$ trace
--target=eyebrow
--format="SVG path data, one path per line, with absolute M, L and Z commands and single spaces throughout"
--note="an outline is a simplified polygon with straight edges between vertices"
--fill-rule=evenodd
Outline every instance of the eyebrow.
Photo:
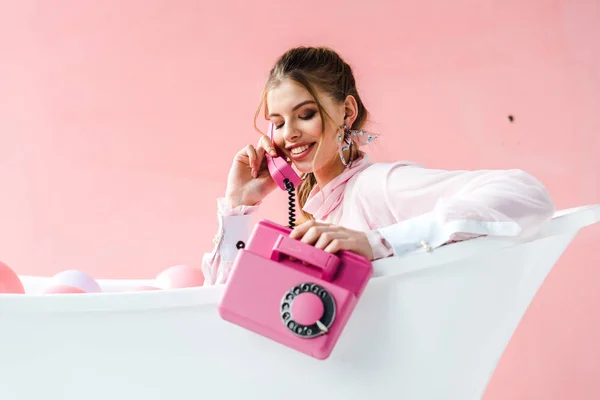
M 308 104 L 316 104 L 315 101 L 311 100 L 307 100 L 300 103 L 293 107 L 292 111 L 295 111 L 301 107 Z M 274 113 L 270 113 L 268 117 L 270 118 L 276 116 L 281 116 L 280 114 Z

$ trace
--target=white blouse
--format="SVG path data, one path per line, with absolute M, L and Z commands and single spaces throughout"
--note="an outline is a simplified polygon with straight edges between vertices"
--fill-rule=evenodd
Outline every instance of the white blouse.
M 314 187 L 303 208 L 317 220 L 366 232 L 372 247 L 375 259 L 412 252 L 429 251 L 447 243 L 484 235 L 499 236 L 526 236 L 537 232 L 554 214 L 555 208 L 547 191 L 540 181 L 522 170 L 496 170 L 454 171 L 427 169 L 410 162 L 374 163 L 365 155 L 322 188 Z M 252 215 L 260 206 L 241 206 L 231 209 L 221 197 L 218 202 L 219 231 L 215 239 L 215 246 L 212 252 L 204 255 L 202 265 L 206 285 L 226 283 L 237 250 L 236 243 L 241 240 L 245 242 L 251 233 Z

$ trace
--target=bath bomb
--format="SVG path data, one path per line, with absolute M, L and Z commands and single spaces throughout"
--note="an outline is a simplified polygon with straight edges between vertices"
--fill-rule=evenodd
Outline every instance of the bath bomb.
M 69 286 L 78 289 L 84 293 L 98 293 L 102 291 L 99 285 L 94 278 L 83 272 L 76 270 L 66 270 L 54 275 L 51 280 L 49 286 Z
M 193 287 L 202 286 L 204 282 L 204 277 L 201 270 L 187 265 L 177 265 L 169 268 L 160 273 L 156 278 L 156 285 L 162 289 L 169 289 Z
M 0 293 L 23 294 L 25 293 L 24 287 L 21 281 L 16 273 L 7 265 L 0 261 Z

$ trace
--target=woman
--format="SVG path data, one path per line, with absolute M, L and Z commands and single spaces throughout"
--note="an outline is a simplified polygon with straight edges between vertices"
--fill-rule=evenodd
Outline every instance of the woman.
M 451 171 L 427 169 L 408 162 L 374 163 L 359 148 L 376 137 L 361 130 L 366 122 L 368 113 L 357 91 L 353 74 L 349 65 L 330 49 L 301 47 L 289 50 L 279 59 L 270 73 L 256 117 L 264 106 L 265 118 L 274 124 L 273 143 L 263 134 L 257 146 L 247 145 L 236 154 L 228 177 L 226 197 L 218 199 L 219 232 L 215 238 L 215 249 L 202 258 L 206 285 L 225 283 L 237 250 L 236 243 L 247 239 L 251 230 L 251 214 L 256 211 L 262 200 L 277 187 L 267 170 L 265 152 L 276 156 L 274 144 L 305 178 L 297 190 L 299 206 L 306 221 L 294 228 L 290 236 L 332 253 L 341 250 L 353 251 L 371 260 L 418 251 L 429 251 L 450 242 L 485 235 L 513 236 L 533 233 L 554 214 L 554 207 L 547 191 L 537 179 L 521 170 L 491 171 Z

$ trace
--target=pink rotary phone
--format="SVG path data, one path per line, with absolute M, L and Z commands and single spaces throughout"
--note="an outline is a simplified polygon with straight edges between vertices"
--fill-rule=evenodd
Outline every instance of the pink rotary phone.
M 241 244 L 225 289 L 218 308 L 221 318 L 301 352 L 319 359 L 325 359 L 329 357 L 373 273 L 371 261 L 354 253 L 345 251 L 331 254 L 289 237 L 294 217 L 290 212 L 290 227 L 284 227 L 266 220 L 259 221 L 246 244 Z M 282 157 L 268 158 L 269 170 L 280 187 L 291 192 L 300 179 Z
M 239 250 L 218 308 L 221 318 L 318 359 L 328 358 L 372 275 L 372 265 L 369 260 L 352 252 L 342 251 L 336 254 L 331 254 L 289 237 L 290 229 L 262 219 L 255 227 L 246 246 Z

